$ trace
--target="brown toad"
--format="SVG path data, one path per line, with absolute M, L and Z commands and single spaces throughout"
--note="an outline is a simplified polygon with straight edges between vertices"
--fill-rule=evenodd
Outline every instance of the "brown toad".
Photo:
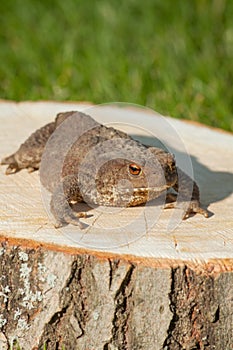
M 25 168 L 30 172 L 40 168 L 40 176 L 42 185 L 48 189 L 52 194 L 50 205 L 51 211 L 56 221 L 56 228 L 69 223 L 82 227 L 79 217 L 84 217 L 86 213 L 77 213 L 71 210 L 72 203 L 83 201 L 91 205 L 118 206 L 134 206 L 147 203 L 148 201 L 158 197 L 168 189 L 173 188 L 179 195 L 183 202 L 188 203 L 184 216 L 185 219 L 192 213 L 199 213 L 208 218 L 208 212 L 200 207 L 198 186 L 192 179 L 177 167 L 173 155 L 159 148 L 146 146 L 135 140 L 125 133 L 116 129 L 99 124 L 92 117 L 80 112 L 67 112 L 58 114 L 55 120 L 34 132 L 20 147 L 14 154 L 2 160 L 1 164 L 7 165 L 6 174 L 11 174 Z M 164 206 L 170 208 L 174 207 L 175 195 L 169 192 L 166 197 L 170 202 Z

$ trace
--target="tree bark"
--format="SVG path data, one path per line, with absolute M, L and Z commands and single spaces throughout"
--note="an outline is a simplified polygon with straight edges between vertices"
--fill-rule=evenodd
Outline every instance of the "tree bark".
M 23 350 L 42 349 L 45 343 L 48 350 L 62 349 L 99 350 L 134 350 L 145 349 L 149 350 L 214 349 L 231 350 L 233 342 L 232 326 L 233 304 L 233 281 L 232 262 L 228 261 L 224 268 L 220 261 L 216 273 L 217 260 L 214 269 L 212 264 L 194 265 L 184 262 L 176 265 L 171 261 L 150 262 L 135 260 L 127 260 L 119 256 L 101 256 L 84 252 L 70 253 L 33 246 L 25 247 L 2 240 L 1 259 L 1 302 L 0 323 L 1 329 L 0 348 L 6 350 L 16 339 Z

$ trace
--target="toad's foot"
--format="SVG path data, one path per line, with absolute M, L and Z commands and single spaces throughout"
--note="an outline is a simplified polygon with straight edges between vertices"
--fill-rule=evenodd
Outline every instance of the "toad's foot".
M 191 216 L 193 214 L 200 214 L 207 218 L 209 217 L 209 213 L 207 210 L 200 207 L 200 204 L 198 200 L 191 200 L 184 214 L 182 219 L 184 220 Z M 176 195 L 169 196 L 171 195 L 169 194 L 168 200 L 169 202 L 165 204 L 164 208 L 166 209 L 170 209 L 175 208 L 177 203 L 176 200 Z M 171 202 L 172 198 L 174 201 Z
M 206 218 L 210 217 L 209 216 L 209 214 L 207 210 L 200 207 L 200 204 L 198 200 L 191 200 L 191 201 L 183 217 L 183 220 L 188 218 L 190 215 L 195 214 L 197 213 L 202 215 Z
M 82 218 L 86 218 L 88 213 L 84 212 L 75 212 L 72 208 L 72 206 L 70 202 L 73 202 L 67 198 L 67 192 L 64 193 L 64 188 L 63 186 L 65 185 L 64 181 L 58 185 L 56 189 L 53 193 L 51 199 L 50 205 L 51 213 L 52 213 L 54 217 L 56 222 L 55 224 L 55 228 L 58 228 L 63 226 L 64 225 L 68 224 L 72 224 L 76 226 L 79 226 L 82 230 L 86 225 L 82 223 L 79 219 Z
M 6 168 L 5 174 L 8 175 L 13 174 L 19 171 L 24 168 L 26 168 L 29 174 L 30 173 L 31 173 L 37 170 L 38 170 L 38 166 L 34 166 L 29 164 L 30 163 L 21 163 L 17 161 L 15 156 L 14 154 L 1 160 L 1 165 L 8 165 L 7 170 Z
M 28 167 L 27 169 L 28 173 L 31 173 L 39 169 L 32 167 Z
M 79 219 L 80 218 L 85 218 L 87 217 L 87 213 L 83 212 L 80 212 L 76 214 L 71 213 L 67 213 L 67 214 L 62 217 L 64 218 L 56 218 L 56 222 L 54 225 L 55 229 L 60 228 L 64 226 L 64 224 L 72 224 L 76 226 L 79 226 L 80 229 L 84 229 L 86 225 L 82 223 Z
M 6 168 L 5 174 L 8 175 L 16 173 L 19 169 L 18 164 L 15 159 L 14 155 L 12 155 L 10 156 L 5 158 L 1 160 L 1 165 L 8 165 L 7 170 Z

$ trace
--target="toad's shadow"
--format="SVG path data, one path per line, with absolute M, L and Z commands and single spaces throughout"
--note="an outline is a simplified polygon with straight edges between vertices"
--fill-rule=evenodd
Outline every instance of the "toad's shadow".
M 189 155 L 192 163 L 193 169 L 194 178 L 200 188 L 201 198 L 202 202 L 207 208 L 209 204 L 225 199 L 233 193 L 233 173 L 228 172 L 214 171 L 211 170 L 203 164 L 199 162 L 195 156 Z M 161 142 L 155 138 L 145 136 L 137 135 L 132 135 L 133 138 L 138 140 L 142 143 L 149 146 L 153 146 L 165 149 L 167 148 Z M 176 149 L 169 146 L 169 151 L 172 152 L 181 159 L 187 159 L 187 154 L 177 151 Z

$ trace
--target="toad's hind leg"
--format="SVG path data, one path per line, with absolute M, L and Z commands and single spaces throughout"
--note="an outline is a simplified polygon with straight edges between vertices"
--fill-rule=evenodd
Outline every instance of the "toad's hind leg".
M 38 169 L 40 165 L 42 155 L 47 141 L 55 129 L 55 122 L 52 122 L 35 131 L 19 148 L 15 153 L 1 160 L 1 165 L 8 165 L 6 172 L 7 175 L 15 173 L 22 169 L 27 168 L 29 172 L 31 172 Z
M 8 166 L 5 173 L 6 173 L 6 175 L 12 174 L 17 172 L 18 170 L 19 172 L 19 167 L 17 161 L 15 159 L 15 155 L 13 155 L 15 154 L 11 155 L 1 160 L 1 165 L 8 165 Z

